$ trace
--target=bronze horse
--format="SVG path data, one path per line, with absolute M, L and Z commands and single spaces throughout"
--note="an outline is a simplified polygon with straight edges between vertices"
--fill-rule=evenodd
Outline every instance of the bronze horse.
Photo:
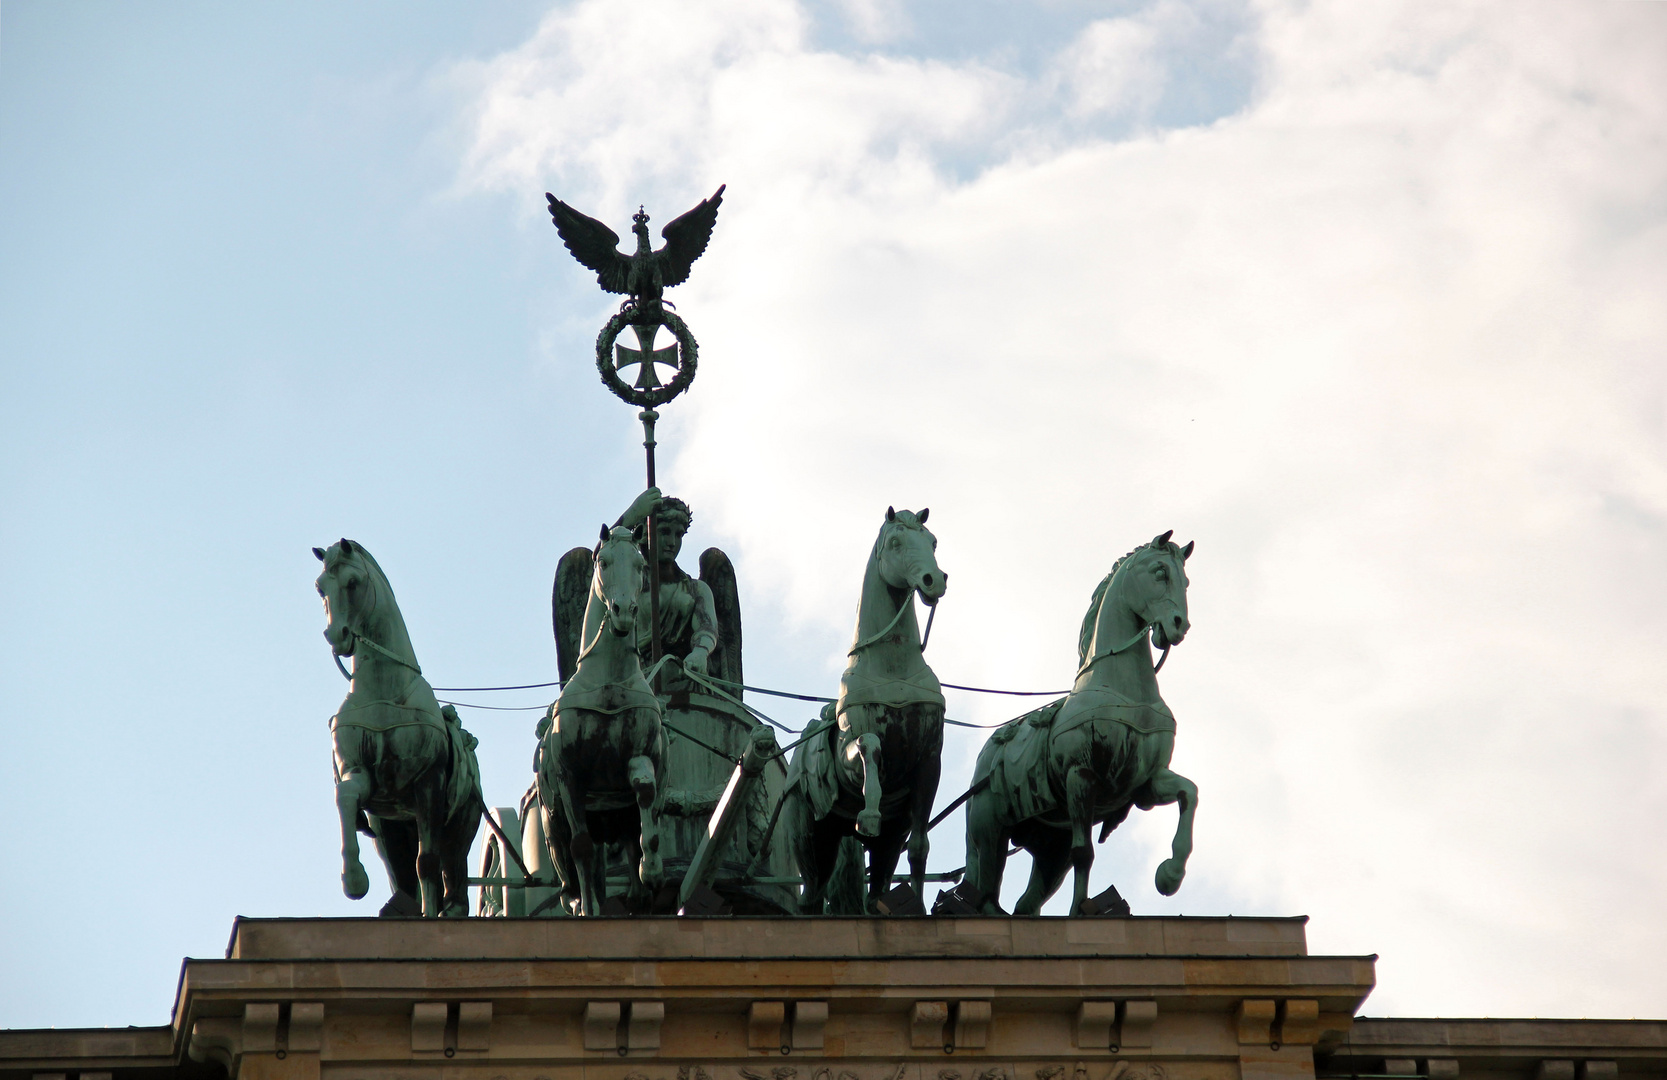
M 1149 640 L 1165 650 L 1181 641 L 1188 630 L 1185 563 L 1194 545 L 1176 546 L 1167 532 L 1121 558 L 1096 589 L 1079 635 L 1079 668 L 1073 691 L 1065 698 L 1012 721 L 995 731 L 978 757 L 967 813 L 966 881 L 981 894 L 983 912 L 999 915 L 998 895 L 1010 841 L 1033 855 L 1030 884 L 1015 906 L 1014 914 L 1034 915 L 1059 888 L 1068 869 L 1075 869 L 1072 915 L 1084 914 L 1093 852 L 1090 829 L 1100 822 L 1102 842 L 1136 805 L 1142 809 L 1179 802 L 1180 815 L 1170 857 L 1155 872 L 1158 892 L 1171 896 L 1180 886 L 1191 849 L 1197 790 L 1193 782 L 1169 769 L 1176 728 L 1174 718 L 1159 694 Z
M 636 645 L 636 625 L 647 565 L 631 529 L 603 527 L 595 553 L 577 668 L 563 688 L 548 727 L 542 734 L 537 781 L 551 851 L 569 894 L 576 884 L 582 915 L 600 915 L 606 895 L 606 845 L 624 845 L 629 875 L 627 905 L 644 912 L 661 875 L 657 813 L 665 748 L 659 703 L 644 674 Z
M 937 679 L 925 661 L 913 600 L 917 592 L 928 605 L 935 605 L 946 589 L 946 577 L 935 561 L 936 538 L 924 527 L 928 514 L 888 509 L 865 570 L 855 633 L 834 711 L 837 721 L 796 749 L 783 795 L 782 818 L 803 882 L 799 908 L 802 914 L 822 914 L 825 890 L 843 839 L 854 834 L 869 852 L 868 910 L 888 891 L 906 840 L 915 896 L 922 896 L 928 848 L 927 826 L 939 779 L 945 702 Z
M 374 837 L 394 894 L 382 914 L 467 915 L 467 856 L 479 827 L 482 805 L 475 739 L 462 728 L 453 709 L 439 705 L 415 658 L 405 624 L 385 574 L 364 547 L 344 538 L 327 549 L 312 549 L 324 566 L 316 582 L 328 619 L 325 634 L 340 667 L 343 655 L 353 658 L 350 690 L 331 722 L 337 801 L 342 831 L 343 891 L 351 899 L 363 898 L 370 883 L 359 856 L 358 832 Z

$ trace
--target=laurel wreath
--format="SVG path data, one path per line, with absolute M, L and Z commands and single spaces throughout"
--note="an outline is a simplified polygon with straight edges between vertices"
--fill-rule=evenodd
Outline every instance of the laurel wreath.
M 696 374 L 699 347 L 686 324 L 675 312 L 662 309 L 657 315 L 645 316 L 633 306 L 627 306 L 612 317 L 598 335 L 596 350 L 596 361 L 598 372 L 604 385 L 619 398 L 641 408 L 655 408 L 668 402 L 688 388 Z M 619 335 L 627 325 L 641 324 L 652 321 L 669 329 L 678 341 L 678 367 L 675 375 L 669 382 L 649 390 L 641 389 L 624 382 L 614 364 L 614 346 Z M 653 363 L 646 356 L 643 363 Z

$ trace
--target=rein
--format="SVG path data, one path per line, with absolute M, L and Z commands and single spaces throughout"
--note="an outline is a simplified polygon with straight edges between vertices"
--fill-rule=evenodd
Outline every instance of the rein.
M 879 632 L 853 645 L 847 652 L 847 656 L 853 656 L 861 650 L 881 642 L 895 629 L 905 614 L 912 606 L 913 592 L 912 588 L 889 623 Z M 935 618 L 936 604 L 931 604 L 925 636 L 921 642 L 920 648 L 923 652 L 930 637 L 932 623 Z
M 1147 623 L 1130 639 L 1120 646 L 1095 655 L 1084 662 L 1079 668 L 1075 677 L 1079 678 L 1101 660 L 1114 656 L 1131 648 L 1145 638 L 1153 624 Z M 1166 660 L 1169 648 L 1165 646 L 1163 652 Z M 1161 665 L 1161 661 L 1154 669 L 1154 674 Z

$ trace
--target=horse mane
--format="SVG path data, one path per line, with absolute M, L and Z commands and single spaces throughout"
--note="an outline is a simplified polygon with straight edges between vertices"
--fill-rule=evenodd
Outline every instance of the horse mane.
M 1093 591 L 1089 607 L 1083 619 L 1079 633 L 1079 667 L 1087 660 L 1100 610 L 1109 587 L 1119 570 L 1142 548 L 1137 547 L 1116 560 L 1111 569 L 1098 584 Z

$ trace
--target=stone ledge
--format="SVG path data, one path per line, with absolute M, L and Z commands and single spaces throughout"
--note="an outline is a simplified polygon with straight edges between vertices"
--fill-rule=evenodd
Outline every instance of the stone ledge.
M 420 920 L 416 919 L 237 919 L 226 959 L 505 959 L 509 958 L 618 959 L 814 957 L 865 958 L 979 956 L 1043 956 L 1052 958 L 1120 955 L 1244 957 L 1306 957 L 1305 918 L 1153 917 L 1084 920 L 1053 917 L 887 918 L 742 918 L 696 919 L 658 918 Z

